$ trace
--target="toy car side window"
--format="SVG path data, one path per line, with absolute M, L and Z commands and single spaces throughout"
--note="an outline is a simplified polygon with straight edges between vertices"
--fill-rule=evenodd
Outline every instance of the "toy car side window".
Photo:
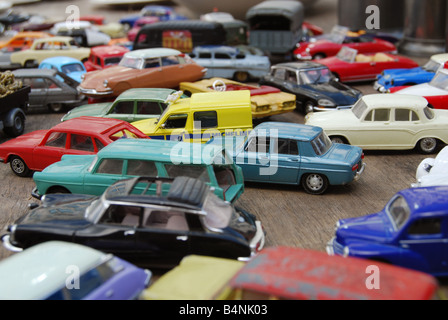
M 390 109 L 375 109 L 374 116 L 374 121 L 389 121 L 390 113 Z
M 275 79 L 281 80 L 285 80 L 285 78 L 286 70 L 281 68 L 275 68 L 277 69 L 273 69 L 273 75 Z
M 66 139 L 67 135 L 66 133 L 58 132 L 52 132 L 48 138 L 45 144 L 45 146 L 64 148 L 65 148 L 66 144 Z
M 395 109 L 395 121 L 408 121 L 410 120 L 410 116 L 411 114 L 409 109 Z
M 137 104 L 137 114 L 148 115 L 160 115 L 162 111 L 160 106 L 158 102 L 150 101 L 138 101 Z
M 159 58 L 154 58 L 150 59 L 146 59 L 145 61 L 144 68 L 151 68 L 160 67 L 160 63 Z
M 280 138 L 277 141 L 277 152 L 278 154 L 297 155 L 299 154 L 297 141 L 288 139 L 284 139 Z
M 165 164 L 165 169 L 169 178 L 175 178 L 179 176 L 184 176 L 194 178 L 206 182 L 210 182 L 210 178 L 206 166 L 196 165 L 183 165 Z
M 142 218 L 142 208 L 137 206 L 125 205 L 110 205 L 107 209 L 103 214 L 98 223 L 103 224 L 118 224 L 118 225 L 135 227 L 141 224 Z
M 218 126 L 217 112 L 215 111 L 203 111 L 199 112 L 195 112 L 194 115 L 194 127 L 197 128 L 199 123 L 201 129 L 202 128 L 213 128 Z
M 94 147 L 91 136 L 80 135 L 78 134 L 71 134 L 71 137 L 70 142 L 71 140 L 70 147 L 71 149 L 85 151 L 94 152 Z
M 198 58 L 203 59 L 211 59 L 212 57 L 211 53 L 205 52 L 201 52 L 198 54 Z
M 227 59 L 227 60 L 231 59 L 231 56 L 227 54 L 223 53 L 215 53 L 215 59 Z
M 409 226 L 408 231 L 408 235 L 412 236 L 427 235 L 432 235 L 441 234 L 442 219 L 438 218 L 423 218 L 415 221 Z
M 158 176 L 158 172 L 155 164 L 153 161 L 137 160 L 128 160 L 127 169 L 127 173 L 128 175 L 137 176 Z
M 51 90 L 58 90 L 62 91 L 62 90 L 53 80 L 49 79 L 45 79 L 46 87 Z
M 189 230 L 188 224 L 184 212 L 178 211 L 153 210 L 152 212 L 145 213 L 144 224 L 145 227 L 162 229 L 182 231 L 186 231 Z
M 177 65 L 179 64 L 179 61 L 177 57 L 175 56 L 169 56 L 167 57 L 163 57 L 162 60 L 162 66 Z
M 115 105 L 112 111 L 112 113 L 117 114 L 133 114 L 134 112 L 134 101 L 121 101 L 116 104 Z
M 165 123 L 165 127 L 166 129 L 181 128 L 185 128 L 186 123 L 188 115 L 186 114 L 179 114 L 177 115 L 172 115 L 167 119 Z
M 269 137 L 261 136 L 258 136 L 251 138 L 246 147 L 246 151 L 251 152 L 256 152 L 264 154 L 268 154 L 270 149 L 270 139 Z
M 99 165 L 96 171 L 96 173 L 101 174 L 108 174 L 121 175 L 122 173 L 123 164 L 124 160 L 110 159 L 103 159 Z
M 97 151 L 99 151 L 104 148 L 104 145 L 99 139 L 95 138 L 94 140 L 97 148 Z

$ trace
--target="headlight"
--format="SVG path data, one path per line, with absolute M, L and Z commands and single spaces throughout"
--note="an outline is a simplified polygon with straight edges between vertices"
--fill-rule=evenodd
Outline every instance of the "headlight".
M 108 87 L 108 80 L 104 80 L 103 85 L 105 88 Z
M 348 257 L 349 255 L 349 249 L 346 245 L 343 250 L 343 257 Z
M 82 74 L 81 76 L 81 80 L 84 80 L 85 78 L 85 74 Z
M 335 103 L 330 100 L 326 99 L 319 99 L 318 101 L 318 105 L 320 106 L 327 107 L 331 107 L 335 106 Z

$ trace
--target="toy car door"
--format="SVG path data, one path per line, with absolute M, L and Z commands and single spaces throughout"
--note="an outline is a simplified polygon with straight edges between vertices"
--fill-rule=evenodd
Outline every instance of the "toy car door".
M 297 183 L 298 175 L 300 168 L 300 158 L 298 146 L 298 142 L 292 139 L 276 138 L 271 138 L 270 157 L 272 173 L 269 177 L 271 182 L 286 183 Z

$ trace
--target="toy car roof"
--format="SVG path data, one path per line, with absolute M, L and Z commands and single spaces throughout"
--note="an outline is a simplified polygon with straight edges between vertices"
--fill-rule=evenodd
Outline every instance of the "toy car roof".
M 431 213 L 431 217 L 435 217 L 438 215 L 446 215 L 445 210 L 448 206 L 448 186 L 432 186 L 430 187 L 410 188 L 399 191 L 397 194 L 403 196 L 406 200 L 413 216 L 428 216 L 428 213 Z
M 323 68 L 327 69 L 328 67 L 319 63 L 314 62 L 310 61 L 304 61 L 302 62 L 294 62 L 280 63 L 273 66 L 273 68 L 278 67 L 282 67 L 286 68 L 299 70 L 306 69 L 312 69 L 317 68 L 321 69 Z
M 200 29 L 198 30 L 211 29 L 209 30 L 216 29 L 220 29 L 224 30 L 223 24 L 216 22 L 210 21 L 206 21 L 191 19 L 186 20 L 176 20 L 162 21 L 147 25 L 142 27 L 141 31 L 150 30 L 154 29 L 155 30 L 178 30 L 180 27 L 183 30 L 195 30 Z
M 69 131 L 74 133 L 78 132 L 83 134 L 87 134 L 98 133 L 102 134 L 110 130 L 111 128 L 121 126 L 123 125 L 128 126 L 128 122 L 119 119 L 85 116 L 75 118 L 65 121 L 61 122 L 54 126 L 51 130 Z
M 276 135 L 280 138 L 286 138 L 305 141 L 309 141 L 313 139 L 323 131 L 321 127 L 307 125 L 303 124 L 280 122 L 265 122 L 254 127 L 253 134 L 270 136 Z
M 361 99 L 365 102 L 367 106 L 372 108 L 381 107 L 401 107 L 417 109 L 428 105 L 428 101 L 424 97 L 420 96 L 413 95 L 399 94 L 369 94 L 362 97 Z
M 168 48 L 150 48 L 148 49 L 142 49 L 130 51 L 126 53 L 125 52 L 125 57 L 139 58 L 142 59 L 161 57 L 174 55 L 178 55 L 183 54 L 179 51 L 174 49 Z
M 68 63 L 77 63 L 81 64 L 82 62 L 78 59 L 72 57 L 64 56 L 56 56 L 54 57 L 50 57 L 43 60 L 42 63 L 44 62 L 48 63 L 52 63 L 60 65 Z
M 168 95 L 176 91 L 177 90 L 165 88 L 132 88 L 125 91 L 118 96 L 115 100 L 122 100 L 120 99 L 126 100 L 131 99 L 129 100 L 148 99 L 158 99 L 165 100 Z

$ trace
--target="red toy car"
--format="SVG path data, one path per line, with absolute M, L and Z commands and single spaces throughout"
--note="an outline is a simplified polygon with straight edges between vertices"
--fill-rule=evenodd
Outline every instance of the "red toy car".
M 17 175 L 23 177 L 30 176 L 33 171 L 41 171 L 49 165 L 60 160 L 63 154 L 94 154 L 110 143 L 124 136 L 128 138 L 142 138 L 149 139 L 146 135 L 126 121 L 108 118 L 88 117 L 85 116 L 62 122 L 48 130 L 39 130 L 28 133 L 0 144 L 0 161 L 4 163 L 9 163 L 13 172 Z
M 347 47 L 343 47 L 340 51 L 337 56 L 318 60 L 319 63 L 327 66 L 338 79 L 342 82 L 371 81 L 375 80 L 382 71 L 387 69 L 408 68 L 414 68 L 419 66 L 417 62 L 405 57 L 386 53 L 382 53 L 358 54 L 357 50 Z
M 123 46 L 115 45 L 111 46 L 98 46 L 91 48 L 91 53 L 89 58 L 84 64 L 84 65 L 88 73 L 90 71 L 101 70 L 118 64 L 125 53 L 130 51 L 129 49 Z
M 293 52 L 295 58 L 299 60 L 315 60 L 335 56 L 343 47 L 347 47 L 355 49 L 360 53 L 375 53 L 380 52 L 393 53 L 397 53 L 397 49 L 395 45 L 390 42 L 373 37 L 369 35 L 361 34 L 353 34 L 348 31 L 348 28 L 338 27 L 340 28 L 334 28 L 330 34 L 322 35 L 310 41 L 297 43 L 297 47 Z

